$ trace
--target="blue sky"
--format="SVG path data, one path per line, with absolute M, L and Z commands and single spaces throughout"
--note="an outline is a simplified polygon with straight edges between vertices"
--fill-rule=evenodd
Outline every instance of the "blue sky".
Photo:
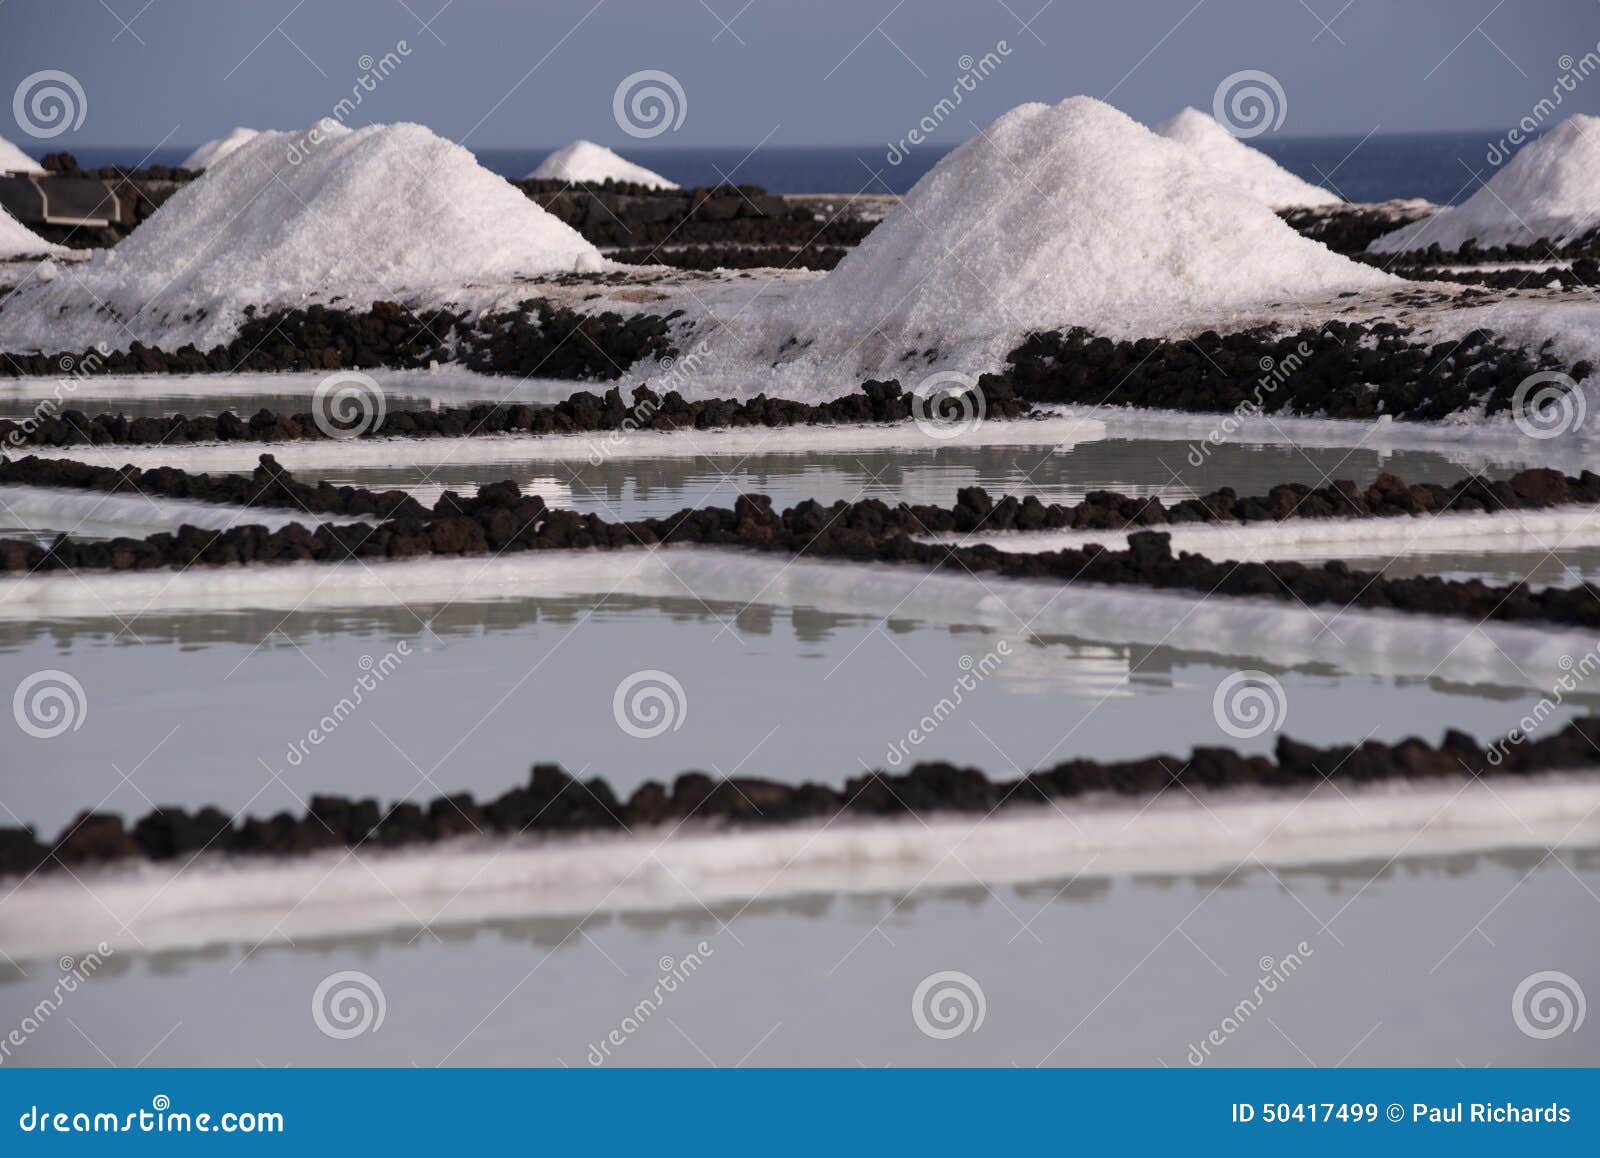
M 193 144 L 238 125 L 298 128 L 326 115 L 355 87 L 365 55 L 378 59 L 404 41 L 410 54 L 364 98 L 349 124 L 412 119 L 476 148 L 554 145 L 582 135 L 616 146 L 879 144 L 900 138 L 956 85 L 963 56 L 980 57 L 1005 41 L 1010 55 L 942 122 L 933 140 L 958 141 L 1014 104 L 1084 93 L 1105 98 L 1142 120 L 1160 119 L 1186 103 L 1208 108 L 1221 78 L 1246 68 L 1269 72 L 1285 91 L 1282 134 L 1494 128 L 1516 122 L 1556 85 L 1562 58 L 1600 50 L 1600 6 L 1590 0 L 1133 0 L 1107 4 L 1037 0 L 339 0 L 6 0 L 0 4 L 0 96 L 7 97 L 39 70 L 60 69 L 79 80 L 87 105 L 81 126 L 46 141 L 30 140 L 17 124 L 10 99 L 0 105 L 0 133 L 36 152 L 79 145 Z M 628 138 L 613 119 L 613 94 L 623 77 L 646 68 L 670 73 L 683 88 L 682 125 L 646 142 Z M 1566 95 L 1562 111 L 1600 111 L 1599 73 Z

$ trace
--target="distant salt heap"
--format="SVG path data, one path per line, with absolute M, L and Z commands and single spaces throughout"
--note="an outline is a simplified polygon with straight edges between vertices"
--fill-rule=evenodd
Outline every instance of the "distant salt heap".
M 214 139 L 200 146 L 185 158 L 179 167 L 193 171 L 201 171 L 206 170 L 256 137 L 260 135 L 260 130 L 243 127 L 236 127 L 223 137 Z
M 46 172 L 39 163 L 11 142 L 0 136 L 0 173 L 13 172 L 40 173 Z
M 1368 249 L 1374 253 L 1394 253 L 1427 248 L 1436 243 L 1445 251 L 1457 250 L 1470 239 L 1482 247 L 1530 244 L 1544 239 L 1561 246 L 1600 226 L 1600 116 L 1574 115 L 1522 149 L 1474 195 L 1465 202 L 1378 238 Z
M 1093 98 L 1073 97 L 1054 107 L 1035 103 L 1017 107 L 943 159 L 833 272 L 787 302 L 765 336 L 787 346 L 780 356 L 843 374 L 861 370 L 896 371 L 891 360 L 910 350 L 935 350 L 964 371 L 991 369 L 1027 330 L 1082 326 L 1116 337 L 1158 336 L 1198 320 L 1225 326 L 1230 311 L 1390 284 L 1395 279 L 1342 257 L 1296 233 L 1256 199 L 1214 177 L 1202 159 Z
M 415 124 L 378 125 L 352 131 L 330 122 L 302 133 L 263 132 L 201 178 L 180 190 L 114 250 L 100 252 L 71 279 L 25 287 L 0 302 L 0 350 L 77 349 L 103 340 L 123 348 L 134 339 L 169 350 L 191 340 L 202 348 L 231 339 L 249 305 L 265 309 L 335 299 L 352 309 L 382 298 L 449 300 L 465 286 L 509 281 L 517 276 L 603 269 L 598 250 L 502 178 L 480 167 L 470 152 Z
M 598 184 L 608 180 L 651 186 L 662 189 L 678 189 L 678 185 L 648 169 L 628 161 L 610 149 L 586 140 L 578 140 L 548 155 L 525 179 L 546 179 Z
M 1275 209 L 1340 204 L 1344 201 L 1336 194 L 1295 176 L 1264 153 L 1244 143 L 1211 116 L 1191 107 L 1186 108 L 1154 128 L 1154 133 L 1188 147 L 1215 176 L 1240 186 L 1261 202 Z
M 0 207 L 0 261 L 10 261 L 30 257 L 38 257 L 63 253 L 64 247 L 47 241 L 32 232 L 2 207 Z

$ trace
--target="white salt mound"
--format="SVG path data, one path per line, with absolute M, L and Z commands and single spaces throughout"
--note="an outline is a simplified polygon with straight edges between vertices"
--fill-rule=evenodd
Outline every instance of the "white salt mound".
M 38 162 L 11 142 L 0 136 L 0 173 L 12 172 L 43 173 L 44 169 Z
M 1191 149 L 1215 176 L 1238 185 L 1264 204 L 1276 208 L 1342 204 L 1344 200 L 1335 193 L 1297 177 L 1259 150 L 1244 143 L 1211 116 L 1191 107 L 1186 108 L 1154 128 L 1155 133 Z
M 525 179 L 547 179 L 586 183 L 601 183 L 608 179 L 666 189 L 678 189 L 678 185 L 648 169 L 628 161 L 610 149 L 586 140 L 578 140 L 549 154 Z
M 505 283 L 518 276 L 604 268 L 597 249 L 502 178 L 480 167 L 470 152 L 416 124 L 376 125 L 352 131 L 327 121 L 304 133 L 263 132 L 174 196 L 114 250 L 100 252 L 74 275 L 48 286 L 27 285 L 0 303 L 0 349 L 72 349 L 103 340 L 122 347 L 134 339 L 171 349 L 190 340 L 203 347 L 231 338 L 249 305 L 267 309 L 340 298 L 339 305 L 356 309 L 383 298 L 446 300 L 470 283 Z
M 37 257 L 62 253 L 65 247 L 47 241 L 35 234 L 0 206 L 0 261 L 10 261 L 28 257 Z
M 1369 247 L 1369 253 L 1394 253 L 1423 249 L 1435 243 L 1448 252 L 1472 239 L 1481 246 L 1526 245 L 1542 240 L 1563 245 L 1600 226 L 1600 117 L 1576 114 L 1521 149 L 1484 187 L 1463 203 L 1378 238 Z
M 211 167 L 259 135 L 260 130 L 237 126 L 224 136 L 207 142 L 195 150 L 185 158 L 179 167 L 193 171 L 202 171 Z
M 937 350 L 969 372 L 991 368 L 1025 331 L 1080 325 L 1114 337 L 1159 336 L 1198 319 L 1228 325 L 1227 311 L 1390 284 L 1394 278 L 1349 260 L 1296 233 L 1255 198 L 1216 178 L 1194 152 L 1154 134 L 1114 108 L 1088 97 L 1073 97 L 1054 107 L 1035 103 L 1017 107 L 946 157 L 912 189 L 901 205 L 828 275 L 790 302 L 789 329 L 806 357 L 825 361 L 829 352 Z

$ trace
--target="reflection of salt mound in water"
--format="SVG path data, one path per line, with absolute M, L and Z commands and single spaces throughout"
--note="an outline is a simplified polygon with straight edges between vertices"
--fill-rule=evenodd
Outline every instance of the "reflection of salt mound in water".
M 1191 150 L 1216 178 L 1235 184 L 1264 204 L 1276 208 L 1342 204 L 1344 200 L 1335 193 L 1295 176 L 1264 153 L 1240 140 L 1212 117 L 1188 106 L 1171 118 L 1154 127 L 1154 132 Z
M 0 173 L 12 172 L 41 173 L 46 172 L 40 164 L 10 141 L 0 136 Z
M 224 136 L 207 142 L 195 150 L 185 158 L 179 167 L 193 171 L 202 171 L 210 168 L 259 135 L 259 130 L 243 127 L 236 127 Z
M 1118 337 L 1157 336 L 1194 320 L 1225 326 L 1228 311 L 1392 282 L 1298 235 L 1258 201 L 1213 177 L 1201 159 L 1097 100 L 1078 96 L 1053 107 L 1032 103 L 1013 110 L 945 158 L 909 192 L 902 205 L 828 275 L 772 312 L 771 353 L 792 336 L 793 359 L 805 366 L 808 382 L 866 372 L 904 374 L 906 352 L 935 350 L 967 372 L 993 368 L 1026 331 L 1080 325 Z
M 1600 116 L 1574 115 L 1522 149 L 1471 198 L 1436 215 L 1382 236 L 1368 248 L 1373 253 L 1396 253 L 1438 245 L 1445 250 L 1456 250 L 1471 239 L 1481 246 L 1526 245 L 1545 239 L 1557 245 L 1573 241 L 1600 226 Z
M 351 131 L 328 122 L 309 133 L 261 133 L 197 181 L 180 190 L 116 249 L 99 254 L 73 278 L 26 286 L 0 305 L 0 349 L 73 349 L 103 340 L 124 346 L 134 338 L 170 349 L 190 340 L 205 346 L 230 338 L 250 305 L 267 308 L 341 296 L 341 306 L 354 307 L 391 295 L 445 295 L 468 283 L 602 267 L 596 248 L 502 178 L 480 167 L 470 152 L 415 124 L 379 125 Z
M 646 168 L 628 161 L 610 149 L 586 140 L 579 140 L 549 154 L 525 179 L 549 179 L 583 183 L 601 183 L 607 180 L 632 183 L 666 189 L 676 189 L 680 186 Z
M 34 257 L 64 252 L 63 247 L 47 241 L 35 234 L 9 214 L 4 208 L 0 206 L 0 260 L 12 260 L 24 257 Z

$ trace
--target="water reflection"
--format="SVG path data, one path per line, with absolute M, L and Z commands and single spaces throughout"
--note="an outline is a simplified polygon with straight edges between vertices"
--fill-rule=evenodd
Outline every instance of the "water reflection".
M 1262 494 L 1281 482 L 1321 486 L 1330 478 L 1349 479 L 1364 487 L 1384 470 L 1414 482 L 1454 483 L 1466 473 L 1453 452 L 1425 450 L 1320 449 L 1240 443 L 1218 446 L 1199 468 L 1186 462 L 1187 443 L 1155 439 L 1107 438 L 1063 447 L 944 444 L 869 452 L 807 451 L 661 457 L 613 457 L 602 462 L 506 460 L 466 465 L 433 464 L 329 469 L 317 473 L 338 484 L 410 488 L 429 501 L 444 489 L 468 490 L 487 482 L 511 477 L 530 490 L 557 488 L 545 498 L 616 519 L 667 515 L 686 506 L 729 505 L 740 492 L 768 493 L 781 508 L 809 498 L 825 503 L 875 498 L 888 502 L 952 504 L 961 487 L 981 486 L 996 493 L 1032 493 L 1045 502 L 1076 503 L 1091 491 L 1104 489 L 1177 501 L 1231 485 L 1239 494 Z M 1527 466 L 1529 461 L 1512 456 L 1486 465 L 1481 473 L 1504 478 Z
M 1536 971 L 1593 959 L 1595 923 L 1579 918 L 1600 878 L 1600 850 L 1510 850 L 1283 869 L 1244 863 L 1231 873 L 1128 876 L 1083 875 L 1013 886 L 973 883 L 901 893 L 816 894 L 648 914 L 598 913 L 583 918 L 491 921 L 411 932 L 110 957 L 94 980 L 71 995 L 70 1019 L 51 1017 L 14 1056 L 19 1064 L 192 1064 L 883 1065 L 1195 1064 L 1190 1047 L 1231 1016 L 1225 1042 L 1201 1061 L 1221 1065 L 1580 1064 L 1594 1060 L 1581 1032 L 1538 1041 L 1517 1031 L 1506 1006 L 1518 981 Z M 386 996 L 382 1030 L 333 1041 L 318 1030 L 308 1005 L 321 980 L 340 970 L 359 970 Z M 982 1030 L 938 1041 L 919 1031 L 909 1004 L 921 978 L 954 969 L 985 995 Z M 616 1054 L 591 1057 L 590 1048 L 649 994 L 661 972 L 693 951 L 701 966 L 647 1017 L 637 1016 Z M 20 1017 L 50 985 L 53 961 L 0 966 L 0 1003 Z M 1250 1018 L 1237 1012 L 1263 972 L 1292 952 L 1299 965 Z

